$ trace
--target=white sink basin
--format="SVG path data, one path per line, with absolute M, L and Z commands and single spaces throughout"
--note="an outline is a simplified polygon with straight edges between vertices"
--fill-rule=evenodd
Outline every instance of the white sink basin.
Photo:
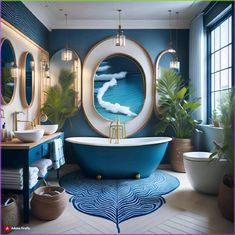
M 28 142 L 26 143 L 34 142 L 38 141 L 43 137 L 44 131 L 43 129 L 35 129 L 33 130 L 28 130 L 14 131 L 15 137 L 17 138 L 23 142 Z
M 53 124 L 55 125 L 36 125 L 36 129 L 43 129 L 44 131 L 44 135 L 50 135 L 56 132 L 58 128 L 58 124 Z

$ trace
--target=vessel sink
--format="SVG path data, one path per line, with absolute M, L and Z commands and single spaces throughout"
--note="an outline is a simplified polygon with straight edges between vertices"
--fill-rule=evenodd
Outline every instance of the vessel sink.
M 36 129 L 43 129 L 44 131 L 44 135 L 49 135 L 53 134 L 57 131 L 58 127 L 58 124 L 54 124 L 50 125 L 51 124 L 46 125 L 46 124 L 44 125 L 36 125 Z
M 27 143 L 39 141 L 43 136 L 44 134 L 44 130 L 42 129 L 35 129 L 33 130 L 28 130 L 14 131 L 15 137 L 22 141 L 22 142 L 26 142 Z

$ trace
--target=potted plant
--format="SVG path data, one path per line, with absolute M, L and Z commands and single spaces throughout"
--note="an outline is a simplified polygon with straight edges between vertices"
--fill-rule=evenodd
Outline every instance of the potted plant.
M 220 127 L 220 117 L 217 110 L 215 110 L 217 109 L 213 110 L 212 115 L 212 122 L 215 128 L 216 127 Z
M 160 115 L 160 122 L 157 124 L 156 135 L 164 133 L 169 128 L 173 133 L 174 138 L 173 139 L 170 148 L 170 155 L 171 163 L 173 170 L 181 172 L 185 172 L 183 161 L 183 152 L 189 151 L 193 150 L 191 138 L 195 130 L 196 125 L 200 123 L 192 117 L 192 113 L 200 106 L 199 102 L 200 98 L 196 98 L 189 101 L 188 100 L 190 94 L 188 85 L 187 87 L 178 72 L 171 70 L 164 70 L 163 75 L 159 81 L 158 80 L 157 90 L 160 96 L 158 103 L 158 108 Z
M 216 150 L 210 157 L 217 160 L 226 159 L 229 164 L 228 172 L 223 178 L 219 188 L 218 205 L 220 209 L 222 214 L 229 220 L 233 221 L 234 217 L 234 211 L 233 213 L 234 205 L 234 182 L 233 178 L 234 154 L 234 96 L 233 92 L 229 92 L 222 97 L 221 106 L 221 122 L 223 126 L 223 132 L 224 134 L 223 143 L 221 144 L 214 142 L 215 146 L 216 146 Z
M 74 74 L 67 70 L 61 70 L 58 81 L 59 84 L 57 84 L 54 86 L 49 88 L 45 93 L 47 97 L 46 102 L 45 102 L 41 111 L 48 116 L 48 121 L 52 123 L 53 124 L 58 124 L 58 129 L 62 128 L 66 120 L 71 117 L 74 116 L 77 111 L 77 109 L 75 106 L 75 101 L 76 93 L 72 87 L 75 78 Z

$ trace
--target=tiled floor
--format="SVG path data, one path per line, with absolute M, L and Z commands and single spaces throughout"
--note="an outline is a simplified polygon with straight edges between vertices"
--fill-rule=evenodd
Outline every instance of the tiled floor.
M 120 224 L 121 233 L 126 234 L 234 234 L 234 224 L 222 217 L 217 206 L 217 197 L 205 195 L 195 192 L 191 187 L 187 179 L 186 174 L 167 171 L 170 174 L 174 175 L 180 180 L 181 184 L 177 190 L 165 196 L 166 202 L 162 207 L 153 213 L 144 216 L 131 219 Z M 86 215 L 74 209 L 72 205 L 69 203 L 64 213 L 56 220 L 48 222 L 38 220 L 31 216 L 31 222 L 27 225 L 31 230 L 17 231 L 17 233 L 42 234 L 52 233 L 57 234 L 116 234 L 117 232 L 115 224 L 107 220 L 97 217 Z M 75 170 L 76 166 L 66 166 L 61 174 L 64 174 L 71 170 Z M 52 184 L 57 184 L 55 177 L 51 176 L 49 183 Z

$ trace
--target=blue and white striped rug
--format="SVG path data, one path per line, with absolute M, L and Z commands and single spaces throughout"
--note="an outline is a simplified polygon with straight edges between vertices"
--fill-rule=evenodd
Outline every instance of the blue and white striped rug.
M 179 185 L 179 180 L 175 177 L 163 172 L 164 171 L 157 170 L 148 178 L 137 180 L 133 179 L 105 180 L 99 180 L 88 178 L 82 175 L 80 171 L 76 171 L 62 177 L 60 181 L 60 185 L 65 188 L 66 192 L 73 195 L 70 199 L 76 209 L 87 214 L 104 218 L 110 220 L 116 224 L 118 232 L 120 232 L 119 224 L 122 222 L 131 218 L 145 215 L 155 211 L 166 201 L 162 196 L 176 189 Z

